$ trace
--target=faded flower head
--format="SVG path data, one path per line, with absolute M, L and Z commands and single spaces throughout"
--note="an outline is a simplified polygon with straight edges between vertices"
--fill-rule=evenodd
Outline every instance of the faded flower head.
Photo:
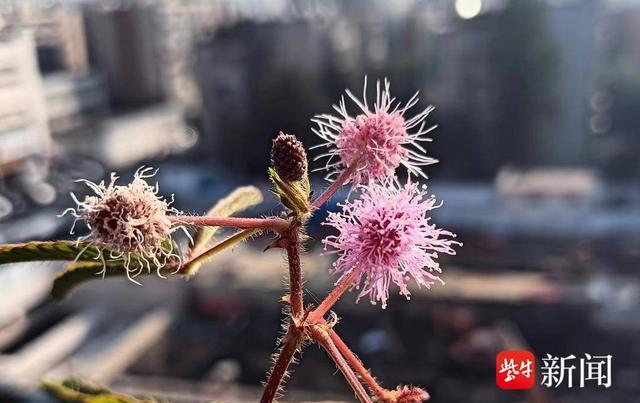
M 273 141 L 271 153 L 271 159 L 272 165 L 278 174 L 286 181 L 298 181 L 303 179 L 307 173 L 308 165 L 306 152 L 302 143 L 297 139 L 295 135 L 291 135 L 281 132 Z
M 315 158 L 328 158 L 324 168 L 330 171 L 328 178 L 335 176 L 355 164 L 356 171 L 351 178 L 353 184 L 365 184 L 373 180 L 380 182 L 394 175 L 396 169 L 401 165 L 405 166 L 410 174 L 426 177 L 421 167 L 438 161 L 425 155 L 426 151 L 420 143 L 430 141 L 425 135 L 436 126 L 426 127 L 425 119 L 434 107 L 429 107 L 412 117 L 406 116 L 408 110 L 417 104 L 418 100 L 418 92 L 403 106 L 392 98 L 390 92 L 390 84 L 385 78 L 383 87 L 377 82 L 376 100 L 371 111 L 367 101 L 366 91 L 367 83 L 366 77 L 361 101 L 347 89 L 346 93 L 361 111 L 355 116 L 348 115 L 344 95 L 334 108 L 340 116 L 325 114 L 315 116 L 312 120 L 318 126 L 312 130 L 325 142 L 315 147 L 327 146 L 329 151 Z
M 438 228 L 430 222 L 429 211 L 439 207 L 434 196 L 428 197 L 425 188 L 420 189 L 416 183 L 410 182 L 403 186 L 387 187 L 374 183 L 361 187 L 362 193 L 358 199 L 341 204 L 342 212 L 329 214 L 325 223 L 338 230 L 338 235 L 329 236 L 323 240 L 324 245 L 339 255 L 333 266 L 333 271 L 345 276 L 354 274 L 353 287 L 360 288 L 358 300 L 367 294 L 372 304 L 380 301 L 385 309 L 389 294 L 389 287 L 392 281 L 400 288 L 400 294 L 409 298 L 408 282 L 412 276 L 417 284 L 429 288 L 435 282 L 443 283 L 439 276 L 441 270 L 437 261 L 438 253 L 455 254 L 453 246 L 462 244 L 451 239 L 455 234 Z
M 83 220 L 91 231 L 88 235 L 79 238 L 79 240 L 90 240 L 103 253 L 108 250 L 110 260 L 123 258 L 127 273 L 132 280 L 146 268 L 150 270 L 152 264 L 156 266 L 160 276 L 160 268 L 166 264 L 171 257 L 179 260 L 179 256 L 163 246 L 163 242 L 168 240 L 175 229 L 167 216 L 167 212 L 177 212 L 170 207 L 171 201 L 167 201 L 157 195 L 159 188 L 150 186 L 145 179 L 152 177 L 157 173 L 150 168 L 140 168 L 135 174 L 132 182 L 126 186 L 114 184 L 118 178 L 113 172 L 108 185 L 103 181 L 98 184 L 81 179 L 96 195 L 86 196 L 82 202 L 72 193 L 71 195 L 78 206 L 74 209 L 68 209 L 62 214 L 71 213 L 75 218 L 71 231 L 72 235 L 77 220 Z
M 378 396 L 377 403 L 421 403 L 430 399 L 429 394 L 422 388 L 411 386 L 404 386 L 400 385 L 394 390 L 387 391 L 383 396 Z

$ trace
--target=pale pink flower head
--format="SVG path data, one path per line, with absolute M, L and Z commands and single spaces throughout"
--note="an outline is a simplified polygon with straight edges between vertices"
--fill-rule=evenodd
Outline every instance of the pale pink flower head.
M 82 220 L 90 230 L 89 234 L 78 239 L 90 241 L 89 245 L 97 247 L 106 270 L 106 260 L 122 260 L 128 276 L 133 281 L 140 274 L 156 266 L 157 273 L 162 277 L 160 270 L 171 259 L 180 260 L 180 256 L 172 250 L 171 233 L 182 226 L 174 226 L 168 216 L 170 212 L 177 213 L 176 209 L 170 207 L 172 201 L 168 201 L 159 196 L 157 184 L 153 187 L 145 180 L 154 176 L 157 171 L 142 167 L 135 174 L 132 182 L 126 185 L 115 185 L 118 178 L 113 172 L 108 185 L 103 181 L 97 184 L 87 180 L 81 179 L 95 194 L 86 196 L 81 202 L 72 192 L 71 195 L 77 206 L 66 210 L 63 215 L 69 213 L 75 217 L 74 224 L 71 229 L 72 235 L 77 221 Z
M 426 177 L 421 167 L 438 161 L 425 155 L 426 151 L 420 143 L 432 140 L 425 135 L 436 127 L 426 125 L 425 119 L 434 108 L 430 106 L 412 117 L 407 117 L 408 110 L 415 106 L 418 101 L 418 92 L 403 106 L 390 95 L 390 84 L 385 78 L 383 87 L 378 80 L 376 87 L 376 99 L 372 110 L 367 102 L 367 81 L 365 77 L 362 100 L 358 99 L 350 90 L 345 91 L 347 95 L 359 108 L 358 115 L 352 116 L 348 113 L 344 96 L 338 105 L 333 106 L 338 116 L 324 114 L 315 116 L 312 120 L 318 126 L 312 130 L 325 142 L 315 147 L 327 146 L 329 150 L 314 159 L 328 158 L 325 167 L 321 168 L 329 171 L 327 178 L 331 179 L 356 163 L 356 171 L 349 180 L 354 184 L 365 184 L 371 181 L 382 182 L 386 179 L 394 176 L 396 168 L 402 165 L 408 170 L 409 174 Z
M 456 234 L 438 228 L 430 222 L 429 212 L 440 206 L 433 196 L 428 196 L 425 187 L 421 188 L 415 183 L 410 182 L 405 185 L 387 187 L 374 183 L 361 187 L 362 193 L 359 198 L 341 205 L 342 211 L 338 213 L 329 213 L 324 225 L 329 225 L 338 230 L 338 235 L 327 236 L 323 241 L 325 248 L 339 255 L 331 270 L 344 276 L 355 274 L 352 287 L 361 288 L 357 299 L 367 295 L 373 305 L 379 300 L 385 309 L 389 295 L 389 288 L 392 282 L 398 286 L 401 294 L 409 298 L 410 294 L 407 284 L 412 277 L 419 286 L 429 287 L 436 282 L 444 283 L 439 276 L 441 269 L 437 261 L 438 253 L 455 254 L 453 246 L 462 244 L 452 239 Z

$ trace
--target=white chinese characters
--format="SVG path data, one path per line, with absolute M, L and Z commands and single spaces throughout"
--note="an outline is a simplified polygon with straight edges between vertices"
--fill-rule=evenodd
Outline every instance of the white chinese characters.
M 558 357 L 547 354 L 541 359 L 542 363 L 540 369 L 542 376 L 542 385 L 549 387 L 558 387 L 564 384 L 571 389 L 574 385 L 574 372 L 580 376 L 579 383 L 581 389 L 590 383 L 607 388 L 611 387 L 611 367 L 612 355 L 599 356 L 584 354 L 584 357 L 579 359 L 573 354 L 565 357 Z M 576 364 L 579 364 L 579 371 L 576 371 Z

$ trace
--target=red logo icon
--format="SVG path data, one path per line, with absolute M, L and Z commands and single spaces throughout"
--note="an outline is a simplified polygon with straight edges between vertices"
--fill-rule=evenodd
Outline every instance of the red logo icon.
M 529 351 L 520 350 L 518 351 L 503 351 L 499 353 L 496 358 L 496 383 L 499 388 L 511 390 L 523 390 L 532 388 L 535 382 L 535 356 Z

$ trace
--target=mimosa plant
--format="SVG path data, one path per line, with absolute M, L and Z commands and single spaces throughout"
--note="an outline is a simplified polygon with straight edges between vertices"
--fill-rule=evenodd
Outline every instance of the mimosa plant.
M 64 298 L 74 287 L 87 280 L 109 276 L 125 276 L 138 285 L 143 275 L 192 277 L 204 263 L 220 251 L 263 233 L 276 235 L 268 249 L 281 248 L 287 252 L 289 285 L 285 300 L 286 333 L 279 341 L 273 364 L 264 387 L 261 402 L 273 402 L 281 391 L 290 366 L 307 340 L 317 343 L 326 351 L 361 402 L 422 402 L 430 397 L 423 388 L 402 385 L 392 389 L 383 388 L 334 330 L 338 315 L 330 310 L 348 290 L 358 289 L 357 299 L 367 297 L 371 303 L 387 307 L 390 288 L 397 288 L 409 300 L 409 280 L 427 288 L 442 282 L 437 253 L 455 254 L 453 247 L 459 245 L 452 233 L 438 228 L 431 222 L 430 211 L 441 206 L 417 180 L 426 177 L 422 167 L 437 162 L 426 155 L 424 143 L 431 140 L 425 136 L 435 127 L 425 124 L 431 106 L 411 117 L 406 116 L 418 101 L 417 93 L 403 107 L 391 97 L 388 81 L 378 82 L 375 102 L 371 107 L 366 98 L 366 78 L 361 100 L 347 90 L 346 94 L 358 108 L 354 116 L 348 111 L 344 95 L 334 108 L 338 115 L 322 114 L 311 120 L 317 125 L 312 130 L 322 139 L 327 151 L 314 159 L 327 158 L 325 166 L 331 184 L 314 200 L 309 180 L 306 150 L 296 136 L 280 133 L 273 141 L 269 176 L 284 211 L 278 216 L 245 218 L 231 216 L 262 201 L 262 196 L 256 187 L 241 187 L 217 203 L 207 214 L 200 216 L 183 215 L 158 195 L 158 187 L 146 182 L 155 172 L 148 168 L 140 169 L 128 185 L 117 185 L 113 173 L 109 182 L 92 183 L 83 180 L 95 194 L 81 200 L 72 194 L 76 207 L 64 211 L 89 227 L 89 233 L 73 241 L 31 242 L 0 246 L 0 263 L 40 260 L 71 260 L 53 282 L 53 298 Z M 324 223 L 336 231 L 322 241 L 327 253 L 337 255 L 330 272 L 340 275 L 334 287 L 317 307 L 305 302 L 300 257 L 306 238 L 305 223 L 343 186 L 350 186 L 349 198 L 339 205 L 341 211 L 329 213 Z M 187 248 L 180 249 L 171 237 L 176 229 L 184 229 L 191 241 Z M 238 229 L 234 234 L 210 245 L 220 226 Z M 401 165 L 408 171 L 408 180 L 402 183 L 395 174 Z

